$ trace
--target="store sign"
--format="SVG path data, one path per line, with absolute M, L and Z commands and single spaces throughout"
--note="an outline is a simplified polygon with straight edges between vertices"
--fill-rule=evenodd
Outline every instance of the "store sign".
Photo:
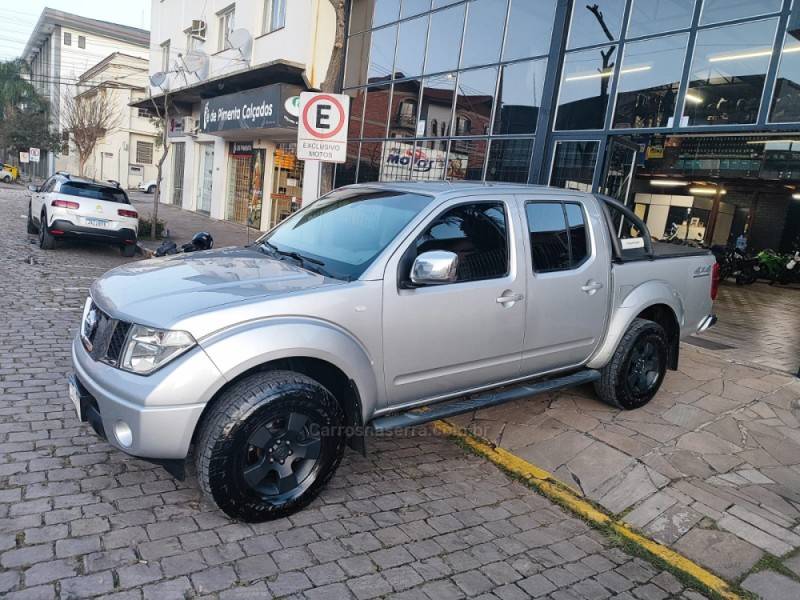
M 339 163 L 346 163 L 346 153 L 349 115 L 349 96 L 345 94 L 335 94 L 304 92 L 300 96 L 300 121 L 298 129 L 298 136 L 297 155 L 299 159 Z
M 249 155 L 253 154 L 253 142 L 231 142 L 231 154 L 236 155 Z
M 213 134 L 218 132 L 247 129 L 295 128 L 298 121 L 297 115 L 292 113 L 290 99 L 298 95 L 299 87 L 282 84 L 274 84 L 254 89 L 203 100 L 201 104 L 200 127 L 201 132 Z
M 445 178 L 447 153 L 443 150 L 415 148 L 413 144 L 401 142 L 383 142 L 380 170 L 380 181 L 402 181 L 408 179 L 409 169 L 411 173 L 411 179 L 430 180 L 440 180 Z M 467 157 L 454 154 L 454 160 Z

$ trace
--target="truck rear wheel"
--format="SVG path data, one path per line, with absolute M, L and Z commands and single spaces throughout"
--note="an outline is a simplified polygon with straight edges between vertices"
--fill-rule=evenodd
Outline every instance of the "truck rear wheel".
M 654 397 L 661 385 L 666 374 L 669 349 L 666 333 L 660 325 L 652 321 L 636 318 L 621 340 L 609 363 L 601 371 L 601 379 L 595 382 L 595 390 L 601 400 L 614 407 L 627 410 L 639 408 L 645 405 Z
M 343 412 L 337 401 L 328 390 L 310 377 L 290 371 L 268 371 L 247 376 L 224 392 L 203 422 L 196 444 L 196 462 L 198 479 L 204 492 L 230 517 L 250 522 L 265 521 L 285 516 L 302 508 L 315 498 L 337 469 L 344 452 Z

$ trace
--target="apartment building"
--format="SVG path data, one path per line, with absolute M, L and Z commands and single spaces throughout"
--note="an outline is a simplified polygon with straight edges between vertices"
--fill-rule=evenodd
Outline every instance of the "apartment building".
M 116 52 L 148 60 L 150 36 L 146 30 L 89 18 L 45 7 L 41 14 L 22 53 L 22 58 L 31 66 L 31 79 L 38 89 L 50 102 L 50 117 L 53 130 L 60 132 L 64 131 L 63 107 L 65 98 L 78 92 L 76 88 L 82 74 Z M 45 177 L 56 171 L 69 168 L 70 157 L 43 152 L 41 162 L 34 166 L 34 174 Z

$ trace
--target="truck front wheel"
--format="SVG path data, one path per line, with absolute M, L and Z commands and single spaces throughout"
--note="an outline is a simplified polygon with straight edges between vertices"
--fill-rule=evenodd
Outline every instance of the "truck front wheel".
M 321 490 L 337 469 L 344 451 L 343 413 L 337 401 L 328 390 L 310 377 L 290 371 L 268 371 L 249 375 L 225 390 L 204 420 L 196 444 L 196 462 L 198 479 L 204 492 L 230 517 L 249 522 L 265 521 L 289 515 L 307 505 Z
M 595 390 L 601 400 L 614 407 L 627 410 L 639 408 L 645 405 L 655 396 L 663 381 L 667 369 L 668 349 L 667 335 L 660 325 L 652 321 L 636 318 L 623 337 L 610 361 L 601 371 L 601 379 L 595 382 Z

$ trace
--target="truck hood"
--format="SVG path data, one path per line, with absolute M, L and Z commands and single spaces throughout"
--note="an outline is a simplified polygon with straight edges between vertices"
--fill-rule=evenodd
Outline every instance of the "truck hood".
M 339 282 L 305 270 L 288 261 L 275 260 L 255 249 L 236 247 L 138 261 L 113 269 L 99 278 L 91 287 L 92 298 L 103 309 L 116 318 L 151 326 L 167 328 L 182 318 L 192 314 L 229 304 L 304 291 Z

